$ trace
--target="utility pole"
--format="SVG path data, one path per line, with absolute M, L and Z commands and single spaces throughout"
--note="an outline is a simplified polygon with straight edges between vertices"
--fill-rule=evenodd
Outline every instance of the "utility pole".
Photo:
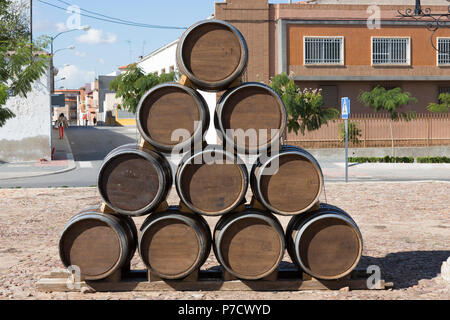
M 54 38 L 52 38 L 51 41 L 51 46 L 50 63 L 50 88 L 51 94 L 53 94 L 55 89 L 54 86 L 54 62 L 53 57 L 54 59 L 54 53 L 53 44 Z
M 30 41 L 31 47 L 30 45 L 31 51 L 31 55 L 33 55 L 33 4 L 32 0 L 30 0 Z

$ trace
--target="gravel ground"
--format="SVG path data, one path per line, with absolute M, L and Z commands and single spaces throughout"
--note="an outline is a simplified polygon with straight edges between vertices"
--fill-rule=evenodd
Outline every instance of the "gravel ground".
M 57 243 L 60 232 L 69 218 L 85 207 L 101 203 L 96 188 L 62 189 L 0 189 L 0 299 L 198 299 L 383 299 L 450 299 L 450 284 L 440 276 L 441 265 L 450 255 L 450 184 L 442 182 L 402 183 L 377 183 L 326 184 L 327 202 L 338 206 L 350 213 L 360 227 L 364 240 L 364 256 L 359 266 L 377 265 L 381 267 L 382 277 L 395 285 L 394 289 L 379 291 L 312 291 L 290 292 L 160 292 L 96 293 L 92 294 L 72 293 L 42 293 L 36 291 L 35 284 L 45 273 L 63 267 L 59 259 Z M 144 269 L 137 254 L 132 263 L 133 268 Z M 177 204 L 178 198 L 174 189 L 169 198 L 169 204 Z M 212 254 L 204 267 L 211 267 L 218 264 Z M 290 218 L 279 217 L 285 227 Z M 135 219 L 138 228 L 145 218 Z M 213 227 L 218 218 L 208 218 Z

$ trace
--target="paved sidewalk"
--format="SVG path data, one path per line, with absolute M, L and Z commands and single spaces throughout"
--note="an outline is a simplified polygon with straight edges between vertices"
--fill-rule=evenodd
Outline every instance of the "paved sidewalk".
M 5 180 L 21 178 L 37 177 L 65 172 L 75 169 L 76 167 L 69 141 L 66 135 L 62 141 L 59 138 L 58 132 L 53 128 L 52 137 L 53 142 L 52 144 L 55 149 L 54 157 L 52 161 L 41 161 L 18 163 L 4 163 L 0 164 L 0 180 Z
M 366 163 L 360 164 L 352 162 L 349 166 L 349 181 L 450 181 L 450 164 L 425 164 L 413 163 L 409 164 L 397 163 Z M 345 162 L 322 162 L 319 160 L 326 181 L 336 182 L 345 180 Z

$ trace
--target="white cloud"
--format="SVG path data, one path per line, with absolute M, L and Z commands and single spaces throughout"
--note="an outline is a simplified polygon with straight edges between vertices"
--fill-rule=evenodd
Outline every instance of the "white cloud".
M 105 62 L 103 58 L 101 58 L 97 61 L 101 64 L 105 64 Z
M 89 29 L 87 32 L 78 37 L 77 36 L 77 41 L 81 43 L 93 44 L 108 43 L 113 43 L 117 42 L 117 35 L 108 32 L 104 33 L 103 30 L 95 29 Z
M 60 32 L 67 31 L 68 29 L 65 23 L 61 22 L 60 22 L 55 25 L 58 32 Z
M 82 70 L 76 66 L 72 65 L 68 65 L 58 71 L 57 79 L 65 78 L 67 79 L 56 83 L 55 86 L 57 89 L 59 86 L 63 86 L 66 88 L 76 89 L 82 86 L 87 83 L 94 81 L 95 77 L 95 71 Z
M 76 50 L 75 55 L 82 58 L 86 57 L 86 53 L 84 52 L 77 51 Z

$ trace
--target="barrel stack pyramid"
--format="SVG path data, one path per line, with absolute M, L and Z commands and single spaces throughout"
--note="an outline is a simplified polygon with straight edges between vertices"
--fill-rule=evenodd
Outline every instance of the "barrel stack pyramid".
M 248 61 L 248 46 L 241 33 L 231 24 L 217 20 L 206 20 L 197 23 L 188 29 L 180 39 L 177 50 L 177 63 L 182 76 L 180 83 L 167 83 L 154 87 L 143 96 L 137 111 L 137 124 L 143 143 L 120 146 L 107 155 L 99 172 L 98 189 L 104 203 L 101 207 L 84 209 L 69 221 L 62 232 L 59 245 L 61 261 L 66 267 L 78 265 L 84 280 L 102 280 L 119 270 L 128 268 L 136 250 L 150 272 L 165 280 L 183 279 L 200 269 L 210 255 L 211 248 L 223 269 L 236 278 L 246 280 L 265 279 L 276 271 L 287 251 L 299 269 L 315 278 L 327 280 L 339 279 L 347 275 L 358 265 L 362 252 L 362 237 L 354 220 L 340 208 L 318 202 L 325 183 L 319 163 L 310 153 L 298 147 L 281 144 L 287 121 L 287 112 L 283 102 L 276 92 L 263 83 L 241 83 Z M 209 126 L 211 116 L 207 105 L 198 90 L 225 92 L 218 101 L 214 117 L 215 128 L 221 145 L 206 145 L 203 138 Z M 175 173 L 167 156 L 175 150 L 186 150 Z M 166 200 L 174 183 L 180 199 L 179 205 L 169 206 Z M 258 154 L 258 159 L 249 171 L 241 158 L 249 154 Z M 221 216 L 212 232 L 204 216 Z M 257 139 L 240 138 L 230 132 L 255 132 Z M 276 215 L 293 216 L 285 231 Z M 138 232 L 132 218 L 149 215 Z M 253 195 L 250 202 L 245 198 L 250 187 Z

